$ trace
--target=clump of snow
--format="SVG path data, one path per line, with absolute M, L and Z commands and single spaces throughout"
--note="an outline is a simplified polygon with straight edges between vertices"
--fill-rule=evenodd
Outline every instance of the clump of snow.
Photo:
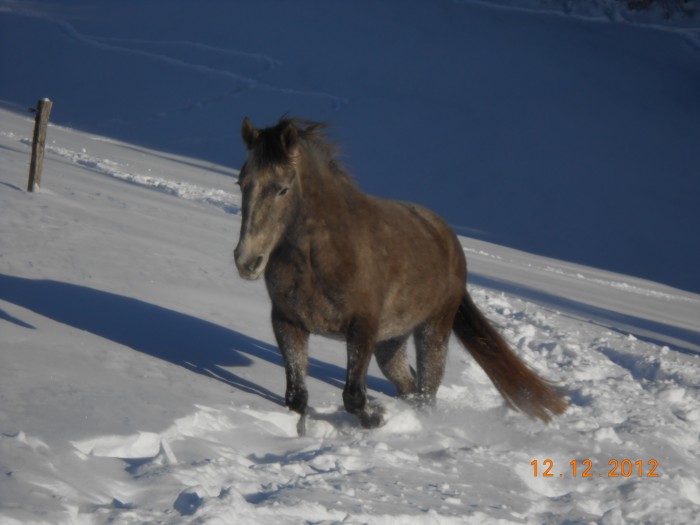
M 125 459 L 138 458 L 153 458 L 160 452 L 161 446 L 160 436 L 152 432 L 139 432 L 132 436 L 107 436 L 94 438 L 77 442 L 73 442 L 73 446 L 83 454 L 101 457 L 108 457 Z

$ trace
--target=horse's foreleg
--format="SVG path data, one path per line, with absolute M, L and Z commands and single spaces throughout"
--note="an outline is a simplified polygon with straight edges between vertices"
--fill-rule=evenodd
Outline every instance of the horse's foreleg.
M 365 428 L 373 428 L 379 426 L 384 422 L 380 413 L 368 407 L 366 391 L 368 367 L 375 349 L 376 339 L 376 326 L 371 322 L 365 322 L 356 320 L 351 323 L 347 335 L 347 371 L 346 384 L 343 393 L 344 406 L 348 412 L 357 416 Z
M 287 384 L 286 388 L 285 403 L 288 408 L 304 416 L 307 410 L 308 394 L 305 383 L 308 366 L 308 355 L 307 346 L 309 333 L 291 323 L 273 309 L 272 316 L 272 324 L 277 343 L 284 360 Z

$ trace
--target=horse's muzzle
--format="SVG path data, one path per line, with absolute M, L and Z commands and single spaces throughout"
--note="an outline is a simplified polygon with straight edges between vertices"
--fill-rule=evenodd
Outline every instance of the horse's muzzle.
M 264 263 L 266 258 L 262 255 L 248 257 L 241 255 L 237 248 L 234 252 L 234 258 L 239 274 L 243 279 L 250 280 L 257 280 L 262 274 L 265 267 Z

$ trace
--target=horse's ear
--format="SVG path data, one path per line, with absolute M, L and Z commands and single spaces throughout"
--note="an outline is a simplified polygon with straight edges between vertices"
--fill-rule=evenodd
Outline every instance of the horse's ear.
M 247 149 L 250 150 L 253 148 L 253 145 L 259 134 L 259 131 L 255 127 L 251 120 L 247 117 L 245 117 L 242 123 L 241 134 L 243 141 L 246 145 Z
M 296 148 L 298 141 L 298 131 L 294 124 L 291 122 L 289 122 L 282 131 L 281 136 L 281 140 L 285 151 L 290 157 L 294 157 L 296 153 Z

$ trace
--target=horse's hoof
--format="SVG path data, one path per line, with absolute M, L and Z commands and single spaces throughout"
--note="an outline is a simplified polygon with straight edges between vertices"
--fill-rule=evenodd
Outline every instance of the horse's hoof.
M 436 397 L 418 394 L 416 394 L 407 400 L 407 401 L 411 403 L 417 411 L 422 412 L 428 412 L 433 409 L 436 405 Z
M 371 405 L 368 405 L 365 410 L 358 414 L 358 416 L 363 427 L 367 429 L 372 429 L 380 427 L 384 424 L 384 408 L 380 405 L 375 404 Z
M 359 416 L 362 426 L 366 429 L 372 429 L 377 428 L 383 425 L 384 419 L 381 414 L 373 413 L 363 413 Z
M 300 417 L 297 424 L 297 429 L 298 437 L 305 437 L 306 435 L 307 414 L 305 413 L 300 416 Z

